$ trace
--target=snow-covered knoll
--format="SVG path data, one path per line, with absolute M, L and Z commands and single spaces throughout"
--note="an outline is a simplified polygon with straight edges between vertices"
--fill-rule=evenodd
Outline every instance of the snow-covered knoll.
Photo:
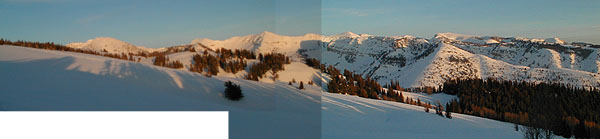
M 140 46 L 135 46 L 126 42 L 121 41 L 114 38 L 106 37 L 98 37 L 98 38 L 87 40 L 89 41 L 83 42 L 78 42 L 70 43 L 66 45 L 68 47 L 84 49 L 97 51 L 101 52 L 105 50 L 109 53 L 117 53 L 115 54 L 127 53 L 125 54 L 132 53 L 137 54 L 143 52 L 152 52 L 156 49 L 142 47 Z
M 433 109 L 428 113 L 425 113 L 423 107 L 388 101 L 377 100 L 345 95 L 329 93 L 323 93 L 322 98 L 322 138 L 392 138 L 503 138 L 522 138 L 521 133 L 514 130 L 514 124 L 508 123 L 477 117 L 453 113 L 451 119 L 436 115 Z
M 173 110 L 194 111 L 229 111 L 229 132 L 231 138 L 317 138 L 321 136 L 321 114 L 320 87 L 305 85 L 306 90 L 299 90 L 294 86 L 290 86 L 283 82 L 266 83 L 219 76 L 208 77 L 180 69 L 173 69 L 155 66 L 147 63 L 141 63 L 79 53 L 45 50 L 3 45 L 0 50 L 0 110 L 8 111 L 13 110 L 80 110 L 85 111 L 96 110 L 105 111 L 138 110 L 169 111 Z M 225 99 L 222 93 L 224 89 L 223 83 L 230 80 L 241 86 L 245 97 L 240 101 L 235 102 Z

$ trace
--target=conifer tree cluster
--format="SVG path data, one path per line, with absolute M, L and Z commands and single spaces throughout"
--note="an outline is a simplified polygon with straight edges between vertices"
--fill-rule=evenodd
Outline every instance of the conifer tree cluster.
M 379 95 L 385 92 L 379 83 L 375 80 L 370 77 L 363 78 L 361 75 L 352 72 L 345 69 L 343 73 L 338 69 L 330 65 L 326 67 L 324 64 L 320 64 L 319 60 L 312 58 L 306 58 L 305 63 L 309 66 L 320 70 L 321 72 L 329 74 L 332 79 L 328 82 L 327 86 L 328 88 L 328 92 L 335 93 L 346 93 L 350 95 L 355 95 L 361 97 L 375 99 L 381 99 Z
M 232 73 L 235 74 L 239 71 L 244 70 L 247 66 L 247 62 L 243 59 L 240 58 L 236 59 L 226 60 L 222 58 L 221 59 L 219 63 L 219 64 L 224 71 L 228 73 Z
M 214 50 L 214 54 L 210 54 L 206 49 L 200 54 L 196 54 L 191 57 L 193 62 L 190 66 L 190 71 L 200 73 L 204 73 L 209 76 L 217 75 L 220 67 L 223 71 L 234 74 L 246 68 L 247 64 L 246 59 L 255 59 L 256 57 L 254 53 L 247 50 L 233 50 L 222 48 L 215 51 Z
M 352 72 L 348 70 L 344 70 L 343 74 L 337 69 L 330 65 L 326 70 L 326 71 L 332 78 L 328 84 L 328 88 L 329 92 L 336 93 L 346 93 L 352 95 L 356 95 L 362 97 L 374 99 L 380 99 L 379 95 L 384 92 L 381 86 L 373 79 L 369 77 L 364 78 L 360 75 Z
M 221 59 L 239 58 L 240 59 L 256 59 L 256 57 L 255 53 L 248 50 L 243 49 L 241 50 L 237 49 L 233 50 L 222 48 L 221 49 L 217 49 L 215 52 L 218 54 Z
M 204 54 L 197 54 L 193 55 L 192 59 L 193 61 L 190 66 L 190 71 L 195 72 L 202 73 L 206 73 L 207 76 L 217 75 L 219 71 L 220 64 L 217 56 L 214 56 L 207 53 L 202 53 Z
M 257 81 L 262 78 L 264 78 L 266 73 L 270 70 L 273 75 L 274 76 L 278 76 L 275 74 L 279 71 L 284 70 L 284 64 L 290 64 L 291 62 L 289 58 L 283 54 L 277 53 L 268 53 L 264 55 L 262 53 L 258 55 L 258 58 L 260 62 L 253 64 L 249 67 L 248 75 L 246 77 L 247 80 L 252 80 Z
M 320 61 L 314 58 L 305 58 L 305 61 L 306 65 L 307 65 L 314 68 L 314 69 L 318 69 L 322 72 L 325 72 L 326 68 L 325 64 L 321 64 Z
M 513 81 L 507 81 L 492 79 L 466 79 L 464 80 L 450 80 L 445 82 L 443 88 L 443 92 L 450 94 L 457 95 L 459 99 L 452 101 L 448 104 L 452 112 L 461 113 L 489 118 L 538 128 L 549 129 L 555 134 L 567 138 L 573 136 L 577 138 L 600 138 L 600 126 L 596 123 L 600 122 L 600 90 L 593 88 L 589 88 L 585 89 L 568 85 L 543 83 L 533 83 Z
M 156 56 L 153 62 L 154 65 L 159 66 L 165 67 L 172 68 L 176 69 L 183 68 L 183 64 L 179 61 L 178 60 L 172 61 L 170 61 L 170 60 L 167 56 L 163 55 L 159 55 L 157 56 Z
M 392 80 L 389 85 L 384 85 L 388 90 L 384 96 L 383 94 L 383 98 L 384 100 L 393 101 L 404 103 L 404 97 L 402 93 L 403 90 L 404 92 L 404 88 L 402 88 L 399 84 L 399 82 Z M 420 104 L 420 103 L 421 102 L 417 103 Z

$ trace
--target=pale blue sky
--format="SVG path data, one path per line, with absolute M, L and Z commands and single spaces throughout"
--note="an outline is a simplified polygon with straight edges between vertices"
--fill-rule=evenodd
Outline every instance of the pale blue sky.
M 444 32 L 451 32 L 464 34 L 481 35 L 516 36 L 543 38 L 556 37 L 569 41 L 582 41 L 600 44 L 600 0 L 594 0 L 375 0 L 371 1 L 357 0 L 323 0 L 322 7 L 322 23 L 323 33 L 329 35 L 347 31 L 379 35 L 400 35 L 404 34 L 427 38 L 431 38 L 435 33 Z
M 74 42 L 82 42 L 97 37 L 113 37 L 137 45 L 152 47 L 162 47 L 189 43 L 196 38 L 224 39 L 234 36 L 260 33 L 264 30 L 286 35 L 302 35 L 306 33 L 321 33 L 320 18 L 321 4 L 319 0 L 291 1 L 257 0 L 129 0 L 0 0 L 0 14 L 3 20 L 0 24 L 0 38 L 15 40 L 51 41 L 63 44 Z
M 205 0 L 199 1 L 175 0 L 171 1 L 149 0 L 132 0 L 128 1 L 114 0 L 0 0 L 0 13 L 2 20 L 0 24 L 0 37 L 15 40 L 51 41 L 63 44 L 84 41 L 97 37 L 112 37 L 138 45 L 153 47 L 161 47 L 188 43 L 195 38 L 225 39 L 230 37 L 259 33 L 266 30 L 284 35 L 301 35 L 307 33 L 317 33 L 330 35 L 348 31 L 378 35 L 411 35 L 428 38 L 439 32 L 451 32 L 478 35 L 518 36 L 546 38 L 551 37 L 559 37 L 569 41 L 582 41 L 600 44 L 600 7 L 600 0 L 506 0 L 502 1 L 468 0 L 378 0 L 371 1 L 357 0 L 258 0 L 254 1 L 244 0 Z

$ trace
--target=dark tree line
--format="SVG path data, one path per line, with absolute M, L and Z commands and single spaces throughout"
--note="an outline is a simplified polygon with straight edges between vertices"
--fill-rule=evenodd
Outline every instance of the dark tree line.
M 382 88 L 380 84 L 370 77 L 363 78 L 361 75 L 352 72 L 348 70 L 344 70 L 343 73 L 338 69 L 330 65 L 326 67 L 324 64 L 320 64 L 319 60 L 312 58 L 306 58 L 305 63 L 309 66 L 318 69 L 322 72 L 330 75 L 331 79 L 327 84 L 328 92 L 335 93 L 346 93 L 350 95 L 355 95 L 361 97 L 375 99 L 385 99 L 394 98 L 394 101 L 401 101 L 404 99 L 397 99 L 397 97 L 389 97 L 386 95 L 382 95 L 383 98 L 380 98 L 380 95 L 385 93 L 384 89 Z M 388 94 L 395 96 L 401 96 L 401 92 L 400 94 L 390 90 Z
M 236 73 L 239 71 L 244 70 L 247 66 L 247 62 L 243 59 L 240 58 L 236 59 L 226 60 L 223 58 L 221 58 L 219 63 L 222 69 L 226 72 L 235 74 Z
M 258 58 L 260 62 L 252 64 L 249 68 L 248 74 L 246 77 L 247 80 L 252 80 L 257 81 L 261 78 L 265 77 L 265 74 L 269 71 L 271 71 L 275 79 L 277 77 L 276 73 L 279 71 L 284 70 L 284 64 L 290 64 L 291 62 L 289 58 L 283 54 L 277 53 L 268 53 L 264 55 L 262 53 L 258 55 Z
M 461 113 L 478 116 L 540 128 L 551 130 L 554 134 L 566 137 L 574 136 L 577 138 L 600 138 L 600 126 L 596 123 L 600 122 L 600 91 L 594 88 L 590 89 L 584 89 L 572 86 L 559 84 L 518 82 L 516 81 L 504 81 L 492 79 L 467 79 L 465 80 L 450 80 L 445 82 L 443 86 L 443 92 L 449 94 L 458 96 L 459 100 L 453 100 L 448 105 L 451 112 Z
M 245 69 L 247 66 L 247 59 L 257 59 L 254 53 L 250 51 L 246 50 L 231 50 L 222 48 L 215 51 L 214 50 L 214 54 L 210 54 L 206 49 L 201 54 L 197 54 L 193 55 L 191 64 L 189 70 L 193 72 L 204 73 L 208 76 L 217 75 L 219 71 L 219 67 L 226 72 L 235 74 L 240 71 Z M 196 52 L 196 49 L 190 49 L 190 51 Z
M 405 101 L 404 96 L 403 96 L 401 91 L 405 91 L 403 90 L 405 89 L 400 86 L 398 81 L 395 81 L 394 80 L 390 81 L 390 84 L 383 85 L 388 89 L 388 90 L 386 94 L 384 95 L 382 95 L 382 99 L 386 100 L 399 102 L 404 103 Z M 420 101 L 419 99 L 419 103 L 420 105 Z M 398 91 L 395 91 L 396 90 Z
M 222 59 L 228 59 L 232 58 L 247 59 L 256 59 L 256 57 L 255 53 L 248 50 L 241 50 L 237 49 L 235 50 L 231 50 L 223 48 L 220 49 L 218 49 L 217 48 L 216 53 L 220 55 L 218 56 Z
M 364 78 L 360 75 L 352 72 L 348 70 L 344 70 L 343 75 L 339 70 L 331 65 L 327 67 L 326 72 L 331 76 L 331 80 L 328 84 L 328 88 L 329 92 L 336 93 L 346 93 L 352 95 L 356 95 L 362 97 L 374 99 L 382 99 L 378 96 L 383 93 L 384 93 L 383 88 L 373 79 L 369 77 Z
M 441 93 L 441 86 L 437 88 L 429 86 L 426 86 L 422 87 L 416 87 L 408 88 L 404 88 L 404 91 L 411 92 L 420 92 L 427 93 L 429 95 L 437 93 Z

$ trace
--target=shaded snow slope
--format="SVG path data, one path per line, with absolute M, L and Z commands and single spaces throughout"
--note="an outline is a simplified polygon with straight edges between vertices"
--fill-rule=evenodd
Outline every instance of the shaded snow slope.
M 230 137 L 235 138 L 286 138 L 291 136 L 301 138 L 317 138 L 321 135 L 320 106 L 320 88 L 315 86 L 306 86 L 307 90 L 299 90 L 282 82 L 266 83 L 245 80 L 241 79 L 215 76 L 211 78 L 191 72 L 160 67 L 142 63 L 132 62 L 92 55 L 77 53 L 35 49 L 12 46 L 0 46 L 0 110 L 107 110 L 111 111 L 132 110 L 157 110 L 229 111 Z M 223 96 L 224 87 L 223 83 L 229 80 L 240 85 L 245 96 L 241 101 L 235 102 L 227 100 Z
M 424 138 L 503 138 L 522 138 L 520 132 L 514 130 L 514 124 L 477 117 L 453 113 L 453 119 L 450 119 L 436 115 L 435 110 L 431 110 L 430 113 L 425 113 L 423 107 L 388 101 L 384 101 L 330 93 L 324 93 L 322 96 L 322 125 L 322 138 Z

